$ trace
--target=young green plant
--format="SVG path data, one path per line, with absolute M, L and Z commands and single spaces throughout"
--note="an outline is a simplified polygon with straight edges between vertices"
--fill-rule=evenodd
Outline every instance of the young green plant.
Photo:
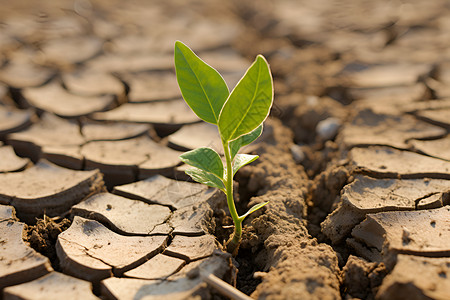
M 261 135 L 263 128 L 263 123 L 267 117 L 271 108 L 273 100 L 273 84 L 269 65 L 263 56 L 259 54 L 231 93 L 221 75 L 213 68 L 200 59 L 191 49 L 178 40 L 175 44 L 175 60 L 176 76 L 183 98 L 197 116 L 201 119 L 212 124 L 217 125 L 223 148 L 225 164 L 216 151 L 205 146 L 185 153 L 179 157 L 185 163 L 191 166 L 186 172 L 193 180 L 211 187 L 217 188 L 225 193 L 229 210 L 234 223 L 234 232 L 226 244 L 227 251 L 236 255 L 242 236 L 242 222 L 248 215 L 266 205 L 268 202 L 258 204 L 249 209 L 245 214 L 238 216 L 233 197 L 233 177 L 240 168 L 256 160 L 259 156 L 237 153 L 241 148 L 251 143 Z

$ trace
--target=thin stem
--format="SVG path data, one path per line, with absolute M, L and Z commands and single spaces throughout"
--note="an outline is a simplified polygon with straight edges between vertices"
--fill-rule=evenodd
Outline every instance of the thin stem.
M 229 149 L 229 142 L 223 142 L 224 153 L 226 160 L 226 166 L 227 173 L 226 184 L 226 190 L 227 202 L 230 213 L 234 223 L 235 230 L 233 235 L 227 243 L 226 248 L 227 246 L 227 251 L 236 256 L 240 242 L 242 234 L 242 221 L 239 217 L 236 209 L 233 197 L 233 179 L 232 160 L 231 155 Z

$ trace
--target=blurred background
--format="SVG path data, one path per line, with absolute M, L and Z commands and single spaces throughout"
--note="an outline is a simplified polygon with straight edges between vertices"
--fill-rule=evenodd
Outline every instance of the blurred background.
M 375 92 L 379 101 L 388 103 L 392 101 L 435 99 L 449 96 L 450 68 L 447 62 L 450 58 L 450 2 L 445 0 L 377 1 L 328 0 L 308 1 L 280 0 L 185 1 L 179 0 L 128 1 L 102 0 L 48 1 L 2 0 L 0 4 L 0 86 L 3 95 L 10 94 L 12 99 L 1 97 L 4 105 L 7 101 L 20 108 L 32 106 L 65 117 L 76 117 L 111 108 L 126 102 L 146 102 L 180 97 L 173 74 L 173 46 L 175 40 L 182 40 L 207 62 L 223 73 L 231 89 L 258 53 L 265 55 L 271 65 L 275 81 L 275 104 L 272 115 L 280 118 L 295 131 L 296 143 L 311 142 L 316 137 L 303 131 L 313 130 L 319 121 L 330 117 L 343 118 L 339 108 L 361 100 L 372 99 Z M 103 78 L 112 74 L 127 86 L 125 95 L 118 95 L 118 102 L 108 107 L 104 104 L 72 114 L 52 109 L 58 101 L 46 102 L 25 91 L 51 83 L 71 94 L 119 93 L 114 88 L 97 83 L 92 78 Z M 298 117 L 303 114 L 298 107 L 304 105 L 312 106 L 325 102 L 325 108 L 317 109 L 314 116 L 302 124 Z M 77 109 L 73 103 L 66 110 Z M 149 91 L 159 92 L 151 96 Z M 87 82 L 94 86 L 87 88 Z
M 173 43 L 177 39 L 182 40 L 199 53 L 214 50 L 232 49 L 251 61 L 257 53 L 263 53 L 268 57 L 277 76 L 290 77 L 277 89 L 277 93 L 285 93 L 291 90 L 320 94 L 330 76 L 335 74 L 348 64 L 356 62 L 363 64 L 376 64 L 405 62 L 412 63 L 434 63 L 450 59 L 450 33 L 449 2 L 444 0 L 427 1 L 423 0 L 410 1 L 390 0 L 375 1 L 329 0 L 307 1 L 282 0 L 242 1 L 183 1 L 179 0 L 161 1 L 100 1 L 79 0 L 73 1 L 30 1 L 22 0 L 10 1 L 2 0 L 0 12 L 0 57 L 2 65 L 13 60 L 28 60 L 35 64 L 53 68 L 58 71 L 79 67 L 82 63 L 98 69 L 97 61 L 113 55 L 128 58 L 148 56 L 172 53 Z M 110 70 L 124 72 L 124 68 L 110 66 Z M 147 68 L 144 64 L 134 70 Z M 219 61 L 226 61 L 226 57 L 221 57 Z

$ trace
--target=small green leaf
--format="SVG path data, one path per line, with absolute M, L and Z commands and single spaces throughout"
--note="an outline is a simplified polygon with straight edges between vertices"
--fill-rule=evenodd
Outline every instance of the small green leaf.
M 233 159 L 237 153 L 242 147 L 247 145 L 251 143 L 258 138 L 261 134 L 263 130 L 263 124 L 260 125 L 260 126 L 251 132 L 245 135 L 243 135 L 238 138 L 237 139 L 230 142 L 230 146 L 231 158 Z
M 257 155 L 239 154 L 237 154 L 234 160 L 233 167 L 233 177 L 239 169 L 244 166 L 256 160 L 256 159 L 260 157 Z
M 255 61 L 250 67 L 231 93 L 224 105 L 219 116 L 218 127 L 223 141 L 231 141 L 251 132 L 261 125 L 268 116 L 273 100 L 273 87 L 272 78 L 268 64 L 262 55 L 258 55 Z
M 205 121 L 213 124 L 217 124 L 220 112 L 225 102 L 229 95 L 229 90 L 223 78 L 217 71 L 202 60 L 188 47 L 178 40 L 175 44 L 175 60 L 176 76 L 182 95 L 186 102 L 198 117 Z
M 217 176 L 218 178 L 223 179 L 223 165 L 220 157 L 218 153 L 212 149 L 205 147 L 200 148 L 196 149 L 186 152 L 179 157 L 183 162 L 192 166 L 213 174 Z
M 251 208 L 243 215 L 238 218 L 242 221 L 246 217 L 257 210 L 261 208 L 269 203 L 269 201 L 261 203 L 255 205 Z
M 220 179 L 216 176 L 213 174 L 197 168 L 189 168 L 184 172 L 188 175 L 195 181 L 206 185 L 212 187 L 217 188 L 222 190 L 224 189 L 224 185 L 221 179 Z

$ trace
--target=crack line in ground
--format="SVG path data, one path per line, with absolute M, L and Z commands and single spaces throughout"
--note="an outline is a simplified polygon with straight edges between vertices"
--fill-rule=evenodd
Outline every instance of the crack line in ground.
M 415 210 L 424 210 L 419 208 L 420 201 L 421 201 L 434 195 L 441 194 L 443 193 L 440 192 L 432 192 L 430 193 L 415 200 L 414 199 L 415 206 Z M 424 209 L 426 209 L 425 207 Z

